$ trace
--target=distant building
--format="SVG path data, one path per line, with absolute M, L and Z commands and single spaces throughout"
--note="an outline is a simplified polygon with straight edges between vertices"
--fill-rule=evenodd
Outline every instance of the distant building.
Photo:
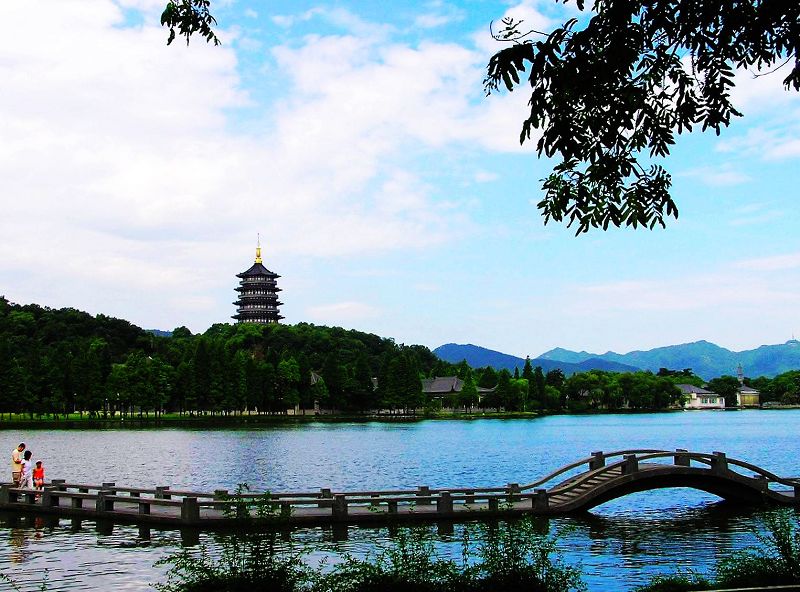
M 688 384 L 678 384 L 677 386 L 686 398 L 685 408 L 696 409 L 725 409 L 725 404 L 724 398 L 714 392 Z
M 759 391 L 744 384 L 744 374 L 742 365 L 740 363 L 737 368 L 737 375 L 740 385 L 737 395 L 737 406 L 742 407 L 760 407 L 760 395 Z
M 279 308 L 283 303 L 278 300 L 278 292 L 282 290 L 277 287 L 276 281 L 280 276 L 267 269 L 262 263 L 260 242 L 259 238 L 254 264 L 247 270 L 236 275 L 240 279 L 240 283 L 236 290 L 239 294 L 236 302 L 237 314 L 232 317 L 239 323 L 251 323 L 264 324 L 277 323 L 284 317 L 279 314 Z
M 460 393 L 463 389 L 464 381 L 454 375 L 447 377 L 436 377 L 428 379 L 422 379 L 422 389 L 424 394 L 433 399 L 440 399 L 444 400 L 448 395 Z M 478 400 L 480 401 L 486 393 L 492 392 L 495 389 L 489 389 L 477 386 Z
M 737 405 L 741 407 L 760 407 L 760 392 L 757 390 L 742 384 L 737 394 Z
M 454 393 L 460 393 L 463 387 L 464 381 L 454 375 L 449 377 L 436 377 L 428 379 L 422 379 L 422 387 L 423 393 L 432 397 L 442 397 Z

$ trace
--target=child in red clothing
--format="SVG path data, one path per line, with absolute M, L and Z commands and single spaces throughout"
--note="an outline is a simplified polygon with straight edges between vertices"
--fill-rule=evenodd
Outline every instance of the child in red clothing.
M 42 461 L 37 461 L 34 469 L 33 470 L 33 481 L 34 487 L 38 489 L 42 489 L 45 481 L 45 473 Z

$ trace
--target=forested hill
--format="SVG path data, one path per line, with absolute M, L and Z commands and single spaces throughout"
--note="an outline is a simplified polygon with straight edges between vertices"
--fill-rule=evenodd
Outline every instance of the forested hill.
M 443 360 L 455 364 L 463 360 L 473 368 L 490 366 L 498 370 L 505 369 L 513 372 L 515 368 L 522 369 L 525 364 L 525 359 L 478 346 L 470 344 L 458 344 L 450 343 L 438 347 L 432 352 Z M 529 360 L 533 367 L 540 366 L 545 373 L 558 368 L 567 376 L 580 372 L 585 372 L 591 370 L 599 370 L 615 372 L 634 372 L 640 369 L 634 366 L 590 356 L 574 361 L 570 360 L 566 361 L 541 357 Z
M 631 365 L 655 372 L 662 368 L 691 368 L 695 374 L 707 379 L 727 374 L 735 374 L 738 365 L 742 364 L 745 374 L 752 377 L 761 376 L 772 377 L 785 372 L 800 369 L 800 342 L 793 339 L 783 344 L 763 345 L 755 349 L 735 352 L 703 340 L 691 343 L 661 347 L 644 351 L 634 351 L 624 354 L 609 352 L 602 354 L 595 354 L 583 351 L 577 352 L 557 348 L 544 353 L 539 357 L 550 361 L 583 362 L 589 359 L 597 359 Z
M 454 369 L 434 356 L 426 347 L 398 345 L 391 339 L 356 331 L 307 324 L 287 325 L 218 324 L 195 336 L 185 326 L 174 329 L 169 337 L 148 332 L 124 320 L 90 314 L 73 309 L 51 309 L 35 305 L 17 305 L 0 296 L 0 412 L 64 413 L 76 411 L 96 413 L 106 410 L 201 411 L 231 412 L 244 409 L 281 413 L 294 406 L 309 407 L 316 401 L 328 408 L 347 410 L 422 406 L 420 376 L 452 374 Z M 377 376 L 379 389 L 373 388 Z

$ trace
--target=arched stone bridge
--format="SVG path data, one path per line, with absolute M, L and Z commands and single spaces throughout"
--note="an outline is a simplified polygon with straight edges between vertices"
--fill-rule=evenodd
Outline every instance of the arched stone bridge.
M 119 486 L 112 482 L 99 485 L 78 484 L 55 480 L 39 491 L 19 489 L 10 484 L 0 484 L 0 510 L 24 513 L 42 513 L 57 517 L 205 528 L 303 524 L 310 525 L 475 519 L 526 514 L 553 515 L 584 511 L 603 503 L 635 492 L 672 487 L 695 488 L 738 503 L 800 505 L 800 478 L 782 477 L 750 463 L 727 457 L 723 452 L 703 453 L 678 449 L 673 451 L 638 449 L 607 453 L 597 452 L 563 467 L 532 483 L 483 488 L 432 488 L 425 486 L 403 490 L 339 492 L 325 488 L 312 491 L 259 494 L 233 494 L 219 490 L 212 493 L 176 490 L 164 485 L 150 489 Z
M 800 479 L 779 476 L 767 470 L 747 462 L 727 457 L 724 452 L 702 453 L 679 449 L 672 451 L 645 449 L 636 449 L 609 453 L 595 452 L 590 456 L 563 467 L 535 482 L 519 487 L 520 492 L 534 491 L 534 511 L 550 514 L 560 514 L 590 509 L 603 503 L 632 493 L 662 488 L 685 487 L 701 490 L 738 503 L 749 504 L 771 503 L 785 505 L 800 504 Z M 586 465 L 586 470 L 568 478 L 563 475 Z

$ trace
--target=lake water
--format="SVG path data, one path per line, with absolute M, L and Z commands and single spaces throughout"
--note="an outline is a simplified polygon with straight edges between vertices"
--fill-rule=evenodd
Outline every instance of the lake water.
M 703 452 L 723 450 L 731 457 L 755 463 L 784 476 L 800 476 L 800 410 L 762 411 L 753 410 L 582 416 L 555 416 L 532 419 L 437 420 L 403 423 L 321 423 L 240 429 L 46 430 L 0 430 L 0 438 L 9 452 L 20 441 L 26 441 L 37 459 L 44 460 L 48 478 L 64 478 L 69 481 L 150 487 L 158 485 L 205 490 L 233 488 L 247 482 L 253 490 L 367 489 L 486 486 L 529 482 L 593 451 L 638 448 L 686 449 Z M 549 520 L 550 530 L 566 530 L 561 539 L 562 552 L 569 563 L 581 563 L 590 590 L 629 590 L 654 575 L 689 567 L 702 572 L 710 570 L 721 555 L 750 544 L 758 511 L 730 507 L 707 494 L 684 488 L 634 494 L 595 508 L 590 514 Z M 50 590 L 148 590 L 152 582 L 163 581 L 163 568 L 153 568 L 153 562 L 181 548 L 181 532 L 149 530 L 117 525 L 111 531 L 86 520 L 79 525 L 67 519 L 54 522 L 0 516 L 0 570 L 20 583 L 23 590 L 36 590 L 47 569 Z M 387 529 L 351 527 L 344 542 L 323 529 L 298 529 L 292 538 L 328 554 L 347 552 L 361 554 L 390 539 Z M 439 532 L 442 552 L 458 554 L 461 526 Z M 199 542 L 214 547 L 215 535 L 203 534 Z

